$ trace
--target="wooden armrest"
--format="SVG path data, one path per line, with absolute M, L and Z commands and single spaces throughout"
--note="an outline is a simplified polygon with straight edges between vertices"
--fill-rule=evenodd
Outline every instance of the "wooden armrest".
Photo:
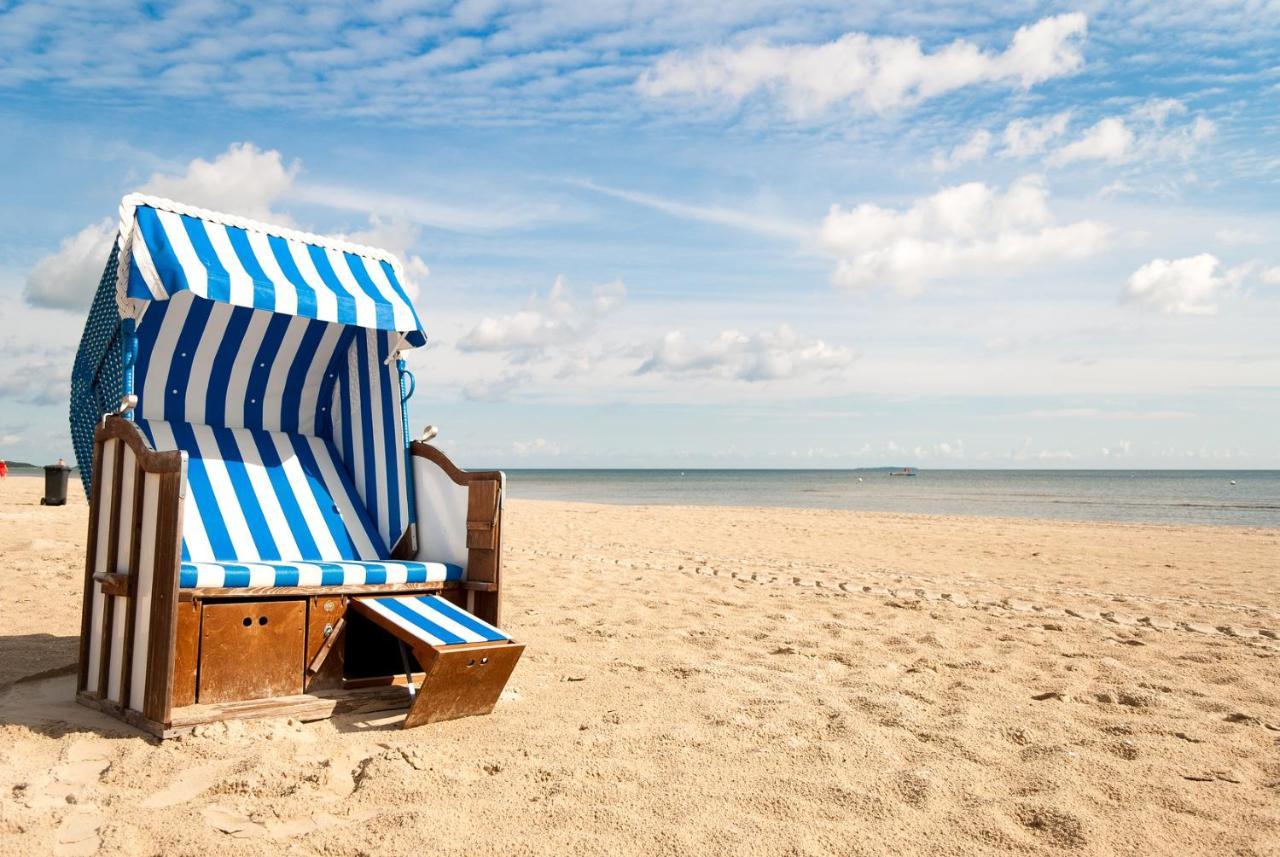
M 485 581 L 464 581 L 461 586 L 465 590 L 481 592 L 494 592 L 498 591 L 498 584 Z
M 98 583 L 102 594 L 116 596 L 131 596 L 131 575 L 114 573 L 98 572 L 93 575 L 94 581 Z

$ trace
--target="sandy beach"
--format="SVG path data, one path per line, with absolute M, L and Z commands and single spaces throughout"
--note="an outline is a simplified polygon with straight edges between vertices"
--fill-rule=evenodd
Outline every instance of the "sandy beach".
M 494 715 L 402 731 L 399 713 L 304 723 L 276 720 L 221 724 L 163 744 L 72 702 L 87 510 L 78 487 L 66 508 L 41 508 L 39 479 L 0 481 L 0 550 L 7 583 L 0 607 L 0 852 L 7 854 L 874 854 L 879 853 L 1278 854 L 1280 838 L 1280 530 L 1075 523 L 814 511 L 610 506 L 514 500 L 506 509 L 506 625 L 529 648 Z

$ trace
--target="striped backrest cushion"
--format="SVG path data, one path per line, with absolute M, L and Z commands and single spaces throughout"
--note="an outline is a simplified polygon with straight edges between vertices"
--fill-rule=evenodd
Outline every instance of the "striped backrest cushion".
M 188 482 L 184 508 L 182 557 L 188 561 L 265 561 L 286 560 L 325 561 L 386 559 L 388 552 L 332 444 L 324 439 L 295 433 L 140 419 L 137 424 L 157 450 L 178 449 L 188 452 Z
M 406 460 L 399 373 L 392 356 L 399 334 L 369 330 L 204 300 L 183 290 L 168 300 L 149 303 L 139 323 L 135 389 L 140 399 L 135 414 L 140 421 L 217 426 L 330 438 L 383 545 L 395 545 L 409 526 Z

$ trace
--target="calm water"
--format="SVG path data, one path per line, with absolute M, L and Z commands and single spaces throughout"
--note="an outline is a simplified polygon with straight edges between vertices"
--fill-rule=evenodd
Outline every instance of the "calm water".
M 1183 523 L 1280 527 L 1280 471 L 1073 471 L 923 470 L 916 478 L 892 477 L 883 471 L 825 470 L 516 470 L 508 471 L 508 493 L 512 497 L 605 503 L 798 507 L 956 515 L 973 515 L 1164 523 Z

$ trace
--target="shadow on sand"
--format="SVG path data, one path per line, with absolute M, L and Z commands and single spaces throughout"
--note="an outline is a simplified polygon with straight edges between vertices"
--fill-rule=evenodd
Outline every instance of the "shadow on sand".
M 59 737 L 71 732 L 90 731 L 105 735 L 141 734 L 126 724 L 75 702 L 75 693 L 79 637 L 42 634 L 0 636 L 0 725 L 18 725 L 50 737 Z

